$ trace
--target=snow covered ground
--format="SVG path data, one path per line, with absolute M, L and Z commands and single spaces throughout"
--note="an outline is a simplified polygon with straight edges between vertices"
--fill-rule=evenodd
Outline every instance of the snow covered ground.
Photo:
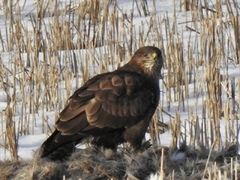
M 235 110 L 234 114 L 229 113 L 222 116 L 218 119 L 222 144 L 238 142 L 239 117 L 240 89 L 240 67 L 235 50 L 239 51 L 235 40 L 234 27 L 230 22 L 231 18 L 227 8 L 228 3 L 221 3 L 222 14 L 221 18 L 214 18 L 213 24 L 217 26 L 213 31 L 222 35 L 222 39 L 209 40 L 214 38 L 209 35 L 207 11 L 203 11 L 203 17 L 202 22 L 200 15 L 195 15 L 194 12 L 181 10 L 180 1 L 173 1 L 164 0 L 148 1 L 150 16 L 140 16 L 135 3 L 135 9 L 133 9 L 133 1 L 117 0 L 117 10 L 125 13 L 129 17 L 133 10 L 133 20 L 132 24 L 136 34 L 133 34 L 134 46 L 153 45 L 159 46 L 164 52 L 166 60 L 163 74 L 165 82 L 171 82 L 169 73 L 174 74 L 178 67 L 172 67 L 180 61 L 175 60 L 182 56 L 176 53 L 181 51 L 184 62 L 182 78 L 188 84 L 183 84 L 179 90 L 176 85 L 167 87 L 161 80 L 161 95 L 160 106 L 166 113 L 159 111 L 160 121 L 170 124 L 179 116 L 181 121 L 181 134 L 187 133 L 179 138 L 186 137 L 187 143 L 192 141 L 191 132 L 193 127 L 207 123 L 207 129 L 203 129 L 210 138 L 210 133 L 212 126 L 209 121 L 213 121 L 213 113 L 207 111 L 212 109 L 208 107 L 205 109 L 204 105 L 210 98 L 208 92 L 207 71 L 210 66 L 210 71 L 215 72 L 211 67 L 211 61 L 218 64 L 216 66 L 222 75 L 221 84 L 222 90 L 220 96 L 224 105 L 230 105 L 235 104 L 235 107 L 228 106 L 227 111 Z M 0 160 L 5 160 L 10 159 L 10 153 L 8 148 L 4 146 L 5 142 L 6 122 L 7 95 L 4 89 L 4 83 L 12 84 L 7 91 L 15 102 L 11 102 L 8 107 L 12 107 L 11 103 L 14 103 L 14 111 L 13 118 L 18 133 L 20 121 L 26 120 L 28 125 L 26 132 L 17 135 L 18 141 L 18 155 L 20 159 L 31 159 L 34 152 L 48 136 L 50 131 L 49 127 L 52 128 L 59 112 L 66 101 L 68 96 L 82 83 L 83 73 L 76 77 L 71 74 L 71 80 L 68 85 L 62 77 L 58 79 L 56 85 L 56 98 L 51 102 L 58 102 L 53 109 L 54 105 L 49 107 L 45 104 L 51 104 L 40 94 L 39 99 L 40 103 L 37 112 L 30 111 L 30 106 L 33 106 L 30 101 L 33 86 L 34 90 L 38 85 L 31 85 L 26 81 L 31 77 L 31 73 L 37 70 L 26 66 L 28 55 L 32 58 L 35 56 L 21 52 L 15 45 L 9 52 L 7 49 L 7 38 L 11 32 L 9 29 L 10 18 L 3 12 L 6 12 L 5 5 L 0 3 L 0 31 L 3 42 L 0 48 L 1 65 L 5 72 L 0 72 L 4 82 L 0 82 L 0 145 Z M 30 0 L 20 0 L 14 7 L 13 19 L 17 20 L 19 8 L 20 10 L 20 22 L 28 31 L 26 35 L 33 36 L 31 33 L 34 29 L 31 19 L 37 11 L 38 7 L 37 2 Z M 60 69 L 61 65 L 64 69 L 64 77 L 72 69 L 66 66 L 66 58 L 71 51 L 63 50 L 54 59 L 54 55 L 44 54 L 40 52 L 38 58 L 41 63 L 46 57 L 51 62 L 48 68 L 49 72 L 52 64 L 56 68 Z M 99 47 L 94 51 L 85 49 L 76 51 L 79 57 L 86 53 L 88 57 L 97 59 L 102 64 L 101 60 L 104 56 L 101 52 L 108 53 L 111 46 L 106 44 L 106 47 Z M 169 130 L 160 135 L 160 144 L 166 146 L 170 146 L 173 138 L 171 131 Z M 87 61 L 83 61 L 82 66 L 91 76 L 99 72 L 100 67 L 96 64 L 90 63 L 86 65 Z M 19 55 L 20 52 L 23 66 L 30 72 L 14 72 L 13 65 Z M 221 48 L 222 54 L 214 54 L 214 50 L 210 48 L 204 51 L 202 46 L 206 41 L 206 47 L 212 47 L 208 44 L 215 43 L 216 49 Z M 54 16 L 47 16 L 43 18 L 46 26 L 54 22 Z M 218 8 L 215 1 L 209 1 L 208 8 L 214 10 Z M 130 37 L 126 31 L 126 39 L 120 39 L 119 45 L 128 44 L 126 41 Z M 69 1 L 58 1 L 62 8 L 69 4 Z M 116 68 L 117 62 L 113 62 L 113 66 L 110 64 L 107 69 L 111 70 Z M 43 96 L 44 91 L 43 85 L 47 89 L 49 85 L 39 84 Z M 127 22 L 122 28 L 120 25 L 119 34 L 124 33 L 124 27 L 129 24 Z M 47 39 L 50 32 L 45 31 L 43 37 Z M 209 18 L 212 18 L 214 13 L 209 10 Z M 130 55 L 127 52 L 124 61 L 128 60 Z M 23 81 L 19 83 L 14 81 L 14 77 Z M 151 22 L 154 22 L 149 33 L 147 32 L 150 26 Z M 79 1 L 75 1 L 71 6 L 77 6 Z M 21 86 L 26 86 L 26 92 L 23 92 Z M 157 32 L 161 31 L 162 37 L 159 38 Z M 193 16 L 200 18 L 193 21 Z M 74 20 L 70 19 L 70 23 L 74 24 Z M 109 9 L 115 9 L 112 4 Z M 73 37 L 73 42 L 77 42 L 75 37 Z M 46 77 L 51 75 L 44 72 Z M 43 69 L 45 68 L 45 64 L 42 62 Z M 144 42 L 139 39 L 146 38 Z M 171 69 L 166 68 L 170 65 L 171 63 Z M 231 87 L 232 80 L 234 80 L 233 86 Z M 171 118 L 168 114 L 172 115 L 175 118 Z M 212 145 L 210 139 L 208 144 Z M 71 18 L 70 14 L 66 19 Z M 90 51 L 96 54 L 91 55 Z M 142 37 L 140 32 L 144 32 Z M 235 96 L 230 98 L 230 94 Z M 220 108 L 220 113 L 224 110 Z M 194 78 L 189 80 L 190 76 Z M 107 37 L 103 40 L 107 41 Z M 231 103 L 234 99 L 235 103 Z M 174 45 L 181 45 L 178 47 Z

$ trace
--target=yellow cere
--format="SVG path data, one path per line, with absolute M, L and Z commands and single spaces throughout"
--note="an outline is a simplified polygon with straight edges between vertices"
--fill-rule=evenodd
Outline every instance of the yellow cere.
M 157 53 L 153 53 L 152 56 L 154 59 L 157 55 Z

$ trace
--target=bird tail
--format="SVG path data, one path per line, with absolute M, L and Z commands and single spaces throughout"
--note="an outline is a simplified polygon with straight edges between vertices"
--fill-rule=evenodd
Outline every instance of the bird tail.
M 79 135 L 61 135 L 61 133 L 57 130 L 55 130 L 52 134 L 41 146 L 39 150 L 38 156 L 40 156 L 40 158 L 45 158 L 45 157 L 51 160 L 56 161 L 56 160 L 63 161 L 63 160 L 68 158 L 75 150 L 75 145 L 79 143 L 83 138 L 84 137 L 79 137 Z

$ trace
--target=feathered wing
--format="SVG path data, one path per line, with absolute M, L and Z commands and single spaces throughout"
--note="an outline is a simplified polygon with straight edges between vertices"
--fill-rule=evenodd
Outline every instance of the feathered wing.
M 159 90 L 158 84 L 153 84 L 153 81 L 137 73 L 119 70 L 114 71 L 114 72 L 98 75 L 88 81 L 72 95 L 67 106 L 65 108 L 60 114 L 59 120 L 56 123 L 56 129 L 55 133 L 47 143 L 43 144 L 43 147 L 48 150 L 48 153 L 63 145 L 72 141 L 79 140 L 88 136 L 102 136 L 102 140 L 110 139 L 109 142 L 115 141 L 114 139 L 111 141 L 114 136 L 120 136 L 124 130 L 129 128 L 136 124 L 145 118 L 151 119 L 152 116 L 158 103 Z M 148 126 L 144 124 L 141 126 Z M 104 137 L 106 134 L 108 138 Z M 119 142 L 113 142 L 117 144 Z
M 107 128 L 107 127 L 115 129 L 130 126 L 138 121 L 141 116 L 146 115 L 146 113 L 151 107 L 155 105 L 155 99 L 153 91 L 150 87 L 150 83 L 147 78 L 142 77 L 136 73 L 120 71 L 116 71 L 115 73 L 111 73 L 95 78 L 74 93 L 65 109 L 60 113 L 60 117 L 56 125 L 57 129 L 63 133 L 61 134 L 71 135 L 79 132 L 84 134 L 84 132 L 92 128 Z

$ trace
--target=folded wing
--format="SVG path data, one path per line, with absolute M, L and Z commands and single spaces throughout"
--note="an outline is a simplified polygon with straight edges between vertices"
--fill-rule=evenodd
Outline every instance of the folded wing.
M 87 82 L 79 89 L 74 93 L 65 109 L 60 113 L 60 117 L 56 124 L 56 128 L 64 135 L 71 135 L 77 133 L 81 133 L 83 134 L 94 128 L 105 128 L 116 129 L 125 127 L 129 127 L 136 123 L 152 108 L 155 106 L 156 99 L 154 91 L 150 88 L 152 83 L 146 78 L 136 73 L 130 72 L 115 71 L 117 72 L 103 74 L 96 76 Z

